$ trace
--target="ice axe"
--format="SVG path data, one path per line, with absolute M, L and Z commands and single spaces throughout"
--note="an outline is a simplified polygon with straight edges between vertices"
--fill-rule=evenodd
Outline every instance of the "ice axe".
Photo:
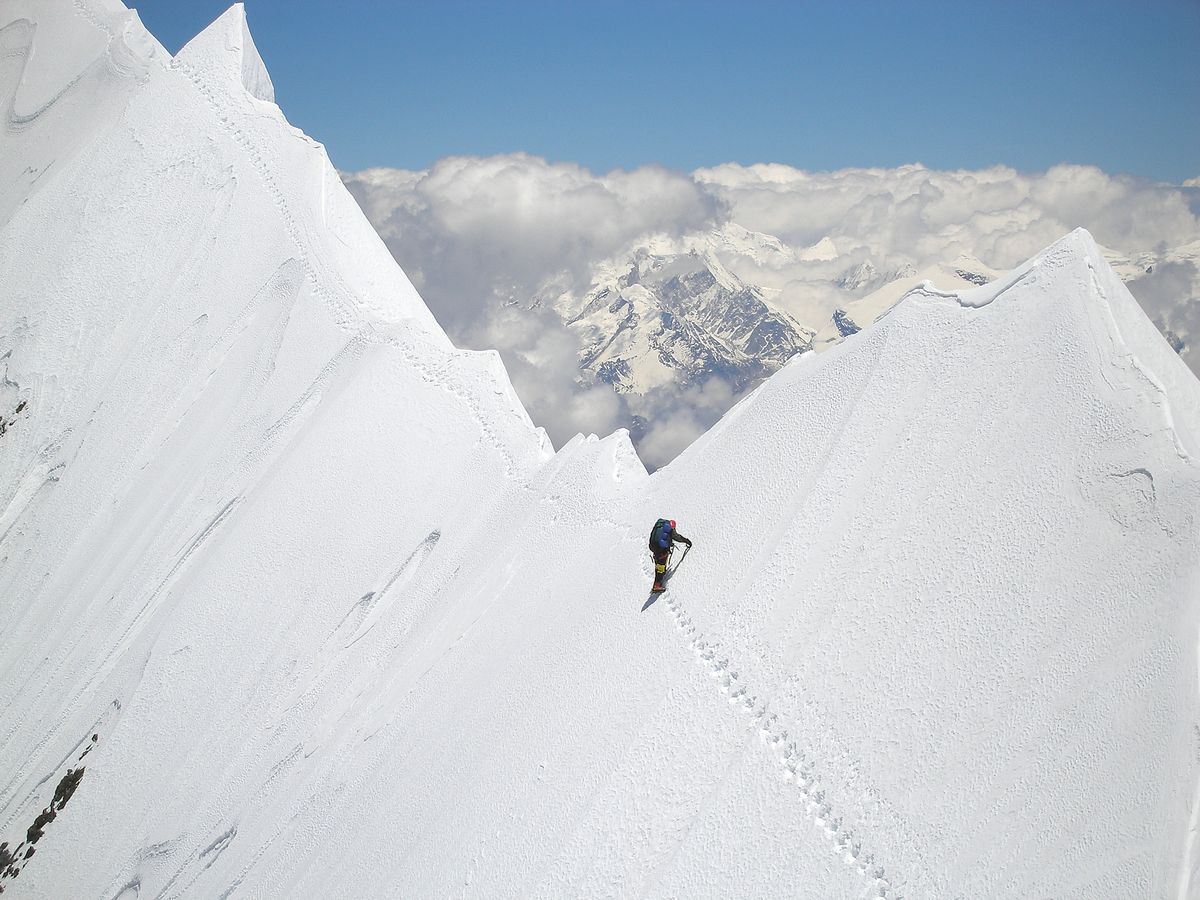
M 674 566 L 671 566 L 670 561 L 673 554 L 673 546 L 670 552 L 668 559 L 668 567 L 665 573 L 666 577 L 672 575 L 683 562 L 691 548 L 691 544 L 687 544 L 679 560 Z

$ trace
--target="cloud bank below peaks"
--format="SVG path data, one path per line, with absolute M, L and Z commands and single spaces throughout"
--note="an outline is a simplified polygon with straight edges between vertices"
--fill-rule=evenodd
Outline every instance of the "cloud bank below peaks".
M 738 398 L 716 366 L 706 382 L 691 376 L 641 386 L 635 370 L 616 389 L 580 364 L 596 337 L 594 321 L 585 340 L 569 312 L 607 283 L 624 296 L 634 289 L 618 279 L 638 258 L 655 257 L 669 276 L 673 257 L 709 258 L 722 279 L 814 333 L 826 325 L 835 310 L 882 285 L 936 267 L 1004 271 L 1081 225 L 1105 247 L 1122 278 L 1195 371 L 1200 366 L 1200 242 L 1200 188 L 1112 175 L 1090 166 L 1063 165 L 1035 174 L 1000 166 L 978 171 L 933 171 L 920 165 L 813 173 L 777 164 L 727 164 L 683 174 L 654 166 L 597 175 L 577 165 L 518 155 L 446 158 L 424 171 L 376 168 L 342 177 L 449 335 L 459 346 L 498 348 L 530 413 L 559 445 L 578 431 L 600 433 L 630 426 L 648 465 L 662 465 L 711 424 Z M 658 315 L 688 313 L 680 298 L 647 297 L 634 316 L 614 314 L 612 328 L 642 330 L 652 346 Z

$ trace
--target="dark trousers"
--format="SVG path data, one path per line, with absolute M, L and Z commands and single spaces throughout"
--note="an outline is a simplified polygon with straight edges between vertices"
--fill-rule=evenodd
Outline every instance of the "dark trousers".
M 655 564 L 655 585 L 662 585 L 670 553 L 669 549 L 655 549 L 652 551 Z

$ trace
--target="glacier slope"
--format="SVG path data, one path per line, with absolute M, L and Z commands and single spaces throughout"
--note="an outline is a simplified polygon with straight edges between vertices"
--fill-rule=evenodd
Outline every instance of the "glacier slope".
M 456 352 L 341 186 L 320 147 L 289 127 L 276 106 L 249 92 L 244 74 L 258 72 L 238 6 L 172 60 L 151 52 L 135 68 L 120 63 L 153 42 L 121 4 L 21 4 L 4 8 L 23 17 L 2 28 L 11 45 L 9 75 L 58 63 L 31 83 L 64 86 L 38 116 L 8 117 L 0 156 L 17 172 L 41 171 L 41 178 L 5 184 L 5 198 L 16 193 L 1 241 L 5 442 L 0 454 L 4 635 L 0 687 L 7 712 L 0 737 L 4 841 L 26 854 L 18 842 L 94 735 L 120 747 L 118 723 L 139 721 L 131 687 L 143 679 L 161 630 L 187 613 L 190 580 L 212 572 L 209 556 L 222 546 L 256 574 L 231 593 L 202 598 L 201 635 L 226 636 L 245 609 L 267 611 L 267 632 L 293 615 L 305 622 L 331 578 L 344 587 L 347 567 L 387 592 L 395 547 L 433 546 L 438 517 L 486 503 L 512 477 L 541 464 L 549 449 L 520 406 L 495 355 Z M 254 678 L 268 649 L 258 629 L 237 632 L 254 646 L 250 666 L 201 667 L 207 704 L 188 724 L 198 737 L 210 721 L 229 734 L 224 712 L 232 705 L 252 731 Z M 72 119 L 76 92 L 104 94 L 103 115 Z M 360 602 L 360 646 L 388 602 Z M 68 873 L 64 882 L 34 890 L 64 896 L 88 889 Z M 155 770 L 149 748 L 137 745 L 129 775 Z M 12 76 L 4 87 L 18 109 L 30 81 Z M 292 562 L 315 571 L 312 582 L 277 577 Z M 73 34 L 91 28 L 97 38 L 73 55 Z M 212 673 L 228 672 L 229 690 L 213 694 Z M 45 165 L 46 144 L 72 151 Z M 353 434 L 371 450 L 345 457 Z M 114 785 L 126 802 L 137 796 L 129 783 Z M 372 466 L 389 472 L 380 479 L 363 477 Z M 316 530 L 295 542 L 302 521 Z M 291 503 L 271 505 L 283 488 Z
M 117 3 L 82 0 L 73 8 L 25 2 L 10 7 L 38 25 L 0 30 L 79 66 L 56 74 L 66 90 L 37 117 L 6 123 L 0 159 L 20 161 L 2 192 L 14 211 L 0 229 L 4 434 L 0 436 L 0 697 L 0 838 L 15 847 L 69 769 L 86 767 L 76 792 L 5 887 L 16 896 L 679 896 L 1190 895 L 1195 831 L 1200 387 L 1134 304 L 1086 233 L 1074 233 L 1005 279 L 958 296 L 917 290 L 870 328 L 821 355 L 794 359 L 670 465 L 648 477 L 624 435 L 576 439 L 553 455 L 520 407 L 494 355 L 455 352 L 337 182 L 321 149 L 282 120 L 237 6 L 171 61 Z M 650 604 L 645 532 L 667 513 L 697 542 L 663 597 Z M 74 132 L 52 112 L 83 90 L 105 96 L 104 114 Z M 72 151 L 46 169 L 46 145 Z

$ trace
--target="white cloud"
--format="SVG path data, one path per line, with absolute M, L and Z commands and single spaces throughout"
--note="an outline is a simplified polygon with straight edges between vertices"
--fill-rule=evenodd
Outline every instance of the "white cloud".
M 1000 271 L 1018 264 L 1078 225 L 1088 228 L 1101 244 L 1130 256 L 1200 242 L 1200 181 L 1178 186 L 1107 174 L 1090 166 L 1058 166 L 1041 173 L 1024 173 L 1000 166 L 978 171 L 933 171 L 916 164 L 897 168 L 807 172 L 780 165 L 723 165 L 686 174 L 653 167 L 596 175 L 578 166 L 517 154 L 485 158 L 448 158 L 421 172 L 381 169 L 346 175 L 344 179 L 452 339 L 461 346 L 499 348 L 526 408 L 560 445 L 577 431 L 604 434 L 642 414 L 649 422 L 638 446 L 649 466 L 665 464 L 736 400 L 723 381 L 644 399 L 618 395 L 579 371 L 577 339 L 551 311 L 537 304 L 569 289 L 585 291 L 596 263 L 643 244 L 653 235 L 677 238 L 730 223 L 775 236 L 796 252 L 829 236 L 839 251 L 836 260 L 758 261 L 748 257 L 724 260 L 731 270 L 754 283 L 805 299 L 806 307 L 826 314 L 843 299 L 831 280 L 866 259 L 882 272 L 951 262 L 965 253 Z M 1200 344 L 1200 271 L 1183 262 L 1130 285 L 1155 320 L 1189 343 Z
M 1026 174 L 1004 167 L 975 171 L 934 171 L 915 165 L 892 169 L 851 169 L 828 173 L 806 173 L 776 165 L 744 167 L 732 164 L 694 172 L 695 178 L 728 204 L 732 219 L 749 229 L 771 233 L 800 248 L 829 235 L 844 253 L 860 247 L 879 264 L 902 258 L 920 267 L 954 258 L 960 252 L 970 253 L 997 269 L 1011 268 L 1076 226 L 1087 227 L 1100 243 L 1126 252 L 1187 243 L 1200 237 L 1200 226 L 1180 188 L 1122 176 L 1110 176 L 1090 166 L 1057 166 L 1044 173 Z
M 1194 371 L 1200 374 L 1200 267 L 1189 260 L 1155 264 L 1153 271 L 1130 285 L 1132 291 L 1145 311 L 1179 351 L 1182 358 Z
M 545 428 L 556 446 L 561 446 L 578 432 L 605 435 L 628 424 L 630 414 L 625 402 L 604 383 L 597 384 L 578 369 L 578 347 L 575 337 L 552 312 L 543 309 L 527 310 L 513 305 L 489 311 L 461 334 L 459 341 L 463 346 L 498 348 L 515 389 L 534 421 Z
M 686 409 L 678 409 L 653 423 L 638 445 L 638 453 L 649 470 L 653 470 L 664 465 L 680 453 L 711 426 L 712 422 L 705 422 L 700 416 Z
M 638 442 L 638 451 L 644 463 L 652 470 L 666 464 L 715 423 L 738 399 L 731 385 L 722 378 L 713 376 L 702 384 L 689 386 L 677 392 L 658 391 L 648 396 L 636 412 L 645 418 L 647 423 L 644 435 Z
M 678 234 L 707 226 L 725 216 L 720 201 L 686 175 L 652 167 L 597 177 L 581 167 L 519 154 L 484 158 L 462 157 L 444 159 L 423 173 L 378 169 L 347 176 L 347 183 L 443 325 L 453 335 L 465 323 L 473 323 L 480 313 L 512 297 L 526 301 L 550 275 L 581 276 L 587 267 L 647 233 Z
M 498 348 L 520 397 L 532 416 L 559 446 L 579 431 L 603 434 L 629 424 L 631 413 L 623 398 L 579 371 L 576 338 L 548 311 L 528 304 L 549 279 L 564 286 L 587 282 L 591 265 L 650 234 L 678 235 L 707 228 L 727 217 L 721 201 L 687 175 L 652 167 L 597 176 L 580 167 L 517 154 L 485 158 L 447 158 L 423 172 L 377 169 L 344 176 L 347 184 L 450 337 L 462 347 Z

